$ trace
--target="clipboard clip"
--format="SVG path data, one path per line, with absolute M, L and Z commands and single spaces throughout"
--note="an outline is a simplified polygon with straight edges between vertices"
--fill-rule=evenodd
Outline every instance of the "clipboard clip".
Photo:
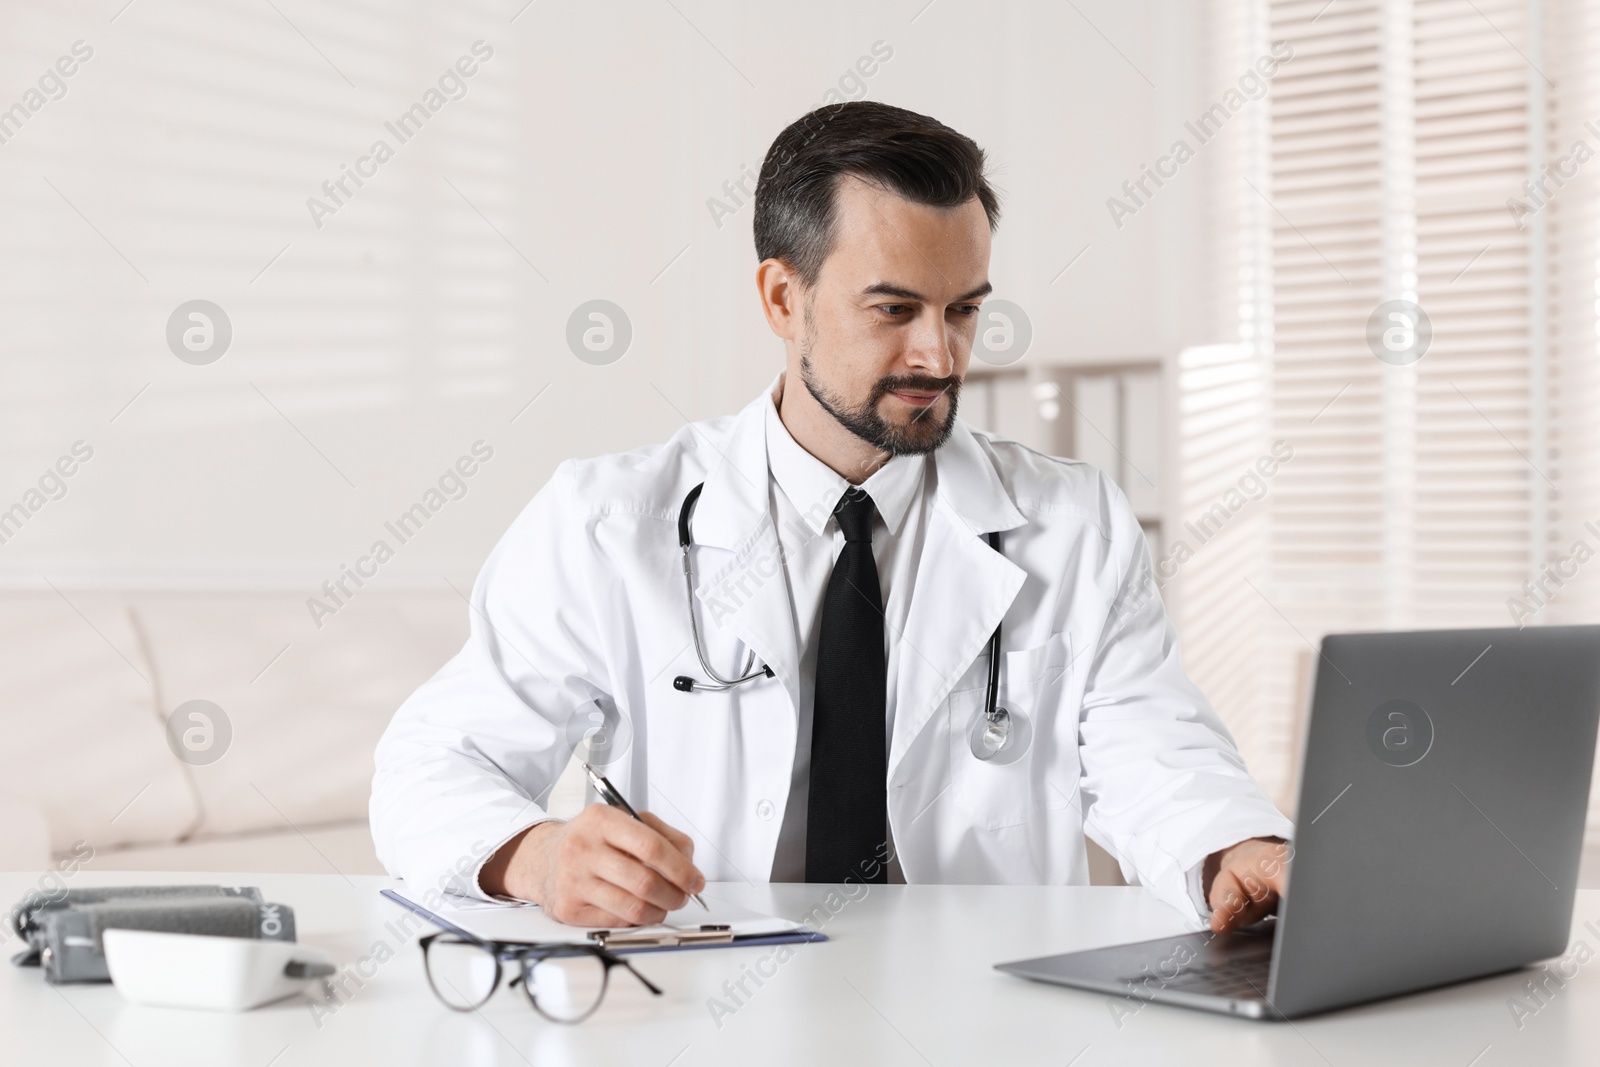
M 706 944 L 728 943 L 733 940 L 732 926 L 727 924 L 704 924 L 697 927 L 677 927 L 654 933 L 631 933 L 625 930 L 596 930 L 589 933 L 588 937 L 602 949 L 613 949 L 684 946 Z

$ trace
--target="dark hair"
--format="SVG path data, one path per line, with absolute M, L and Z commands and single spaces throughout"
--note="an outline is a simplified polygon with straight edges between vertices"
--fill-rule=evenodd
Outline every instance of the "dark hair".
M 782 260 L 808 286 L 813 285 L 834 242 L 835 190 L 842 175 L 855 175 L 916 203 L 949 208 L 979 198 L 992 231 L 998 224 L 999 200 L 984 176 L 985 153 L 973 140 L 930 117 L 890 105 L 864 100 L 827 105 L 802 116 L 776 137 L 762 164 L 755 196 L 753 227 L 758 258 Z

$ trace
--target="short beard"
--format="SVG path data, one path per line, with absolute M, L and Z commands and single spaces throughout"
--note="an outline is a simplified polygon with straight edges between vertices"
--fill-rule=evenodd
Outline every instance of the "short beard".
M 869 397 L 860 405 L 850 406 L 827 393 L 816 380 L 810 358 L 809 338 L 802 343 L 801 380 L 816 402 L 847 430 L 876 449 L 891 456 L 927 454 L 941 447 L 951 434 L 956 420 L 961 379 L 953 376 L 945 380 L 925 375 L 888 376 L 875 383 Z M 894 425 L 878 414 L 877 405 L 890 391 L 907 389 L 939 391 L 949 398 L 949 409 L 942 422 L 936 423 L 923 418 L 937 406 L 938 400 L 918 412 L 904 425 Z

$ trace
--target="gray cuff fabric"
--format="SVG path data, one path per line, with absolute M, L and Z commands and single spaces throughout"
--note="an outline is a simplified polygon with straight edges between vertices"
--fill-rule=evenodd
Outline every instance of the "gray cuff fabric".
M 1203 860 L 1187 871 L 1186 882 L 1191 900 L 1194 904 L 1202 920 L 1209 921 L 1212 910 L 1204 894 L 1202 884 L 1205 861 Z

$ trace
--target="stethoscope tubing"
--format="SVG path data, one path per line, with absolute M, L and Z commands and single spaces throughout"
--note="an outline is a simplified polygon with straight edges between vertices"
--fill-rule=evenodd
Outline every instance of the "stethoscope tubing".
M 690 520 L 695 505 L 704 487 L 703 482 L 693 486 L 681 504 L 677 522 L 682 571 L 684 575 L 692 641 L 697 658 L 709 682 L 681 675 L 674 678 L 673 687 L 683 692 L 724 692 L 759 678 L 774 676 L 770 666 L 763 665 L 759 670 L 753 670 L 755 651 L 751 651 L 742 675 L 735 678 L 724 678 L 710 664 L 705 654 L 694 606 L 694 583 L 691 559 L 692 539 Z M 989 641 L 989 670 L 984 714 L 987 722 L 996 723 L 1006 712 L 998 707 L 999 672 L 1002 625 L 998 623 Z M 1001 552 L 999 532 L 989 532 L 985 537 L 993 551 Z
M 722 677 L 709 663 L 705 654 L 694 607 L 694 585 L 691 558 L 692 538 L 689 519 L 705 483 L 700 483 L 690 490 L 680 507 L 678 519 L 678 537 L 680 548 L 682 569 L 685 580 L 688 612 L 694 649 L 702 669 L 711 681 L 693 679 L 686 675 L 676 676 L 673 687 L 684 692 L 721 692 L 731 690 L 744 683 L 763 677 L 773 677 L 770 666 L 763 665 L 759 670 L 752 670 L 754 663 L 754 651 L 750 651 L 742 676 L 730 679 Z
M 1002 625 L 998 622 L 989 642 L 989 666 L 985 708 L 985 719 L 992 724 L 997 720 L 997 713 Z M 994 531 L 987 533 L 986 538 L 991 548 L 997 553 L 1001 552 L 999 532 Z

